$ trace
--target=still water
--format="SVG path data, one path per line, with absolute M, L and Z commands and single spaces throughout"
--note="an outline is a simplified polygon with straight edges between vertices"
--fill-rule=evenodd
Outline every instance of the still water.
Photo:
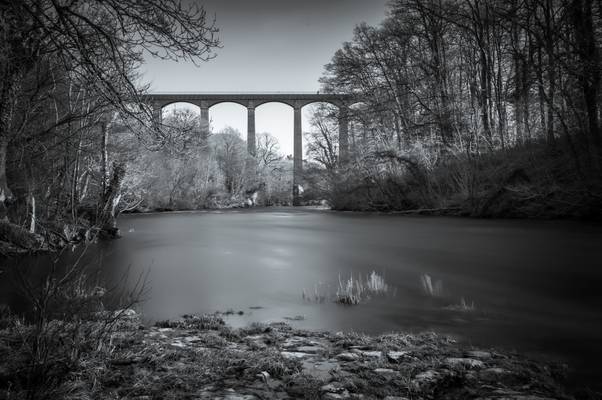
M 149 320 L 175 318 L 186 313 L 204 313 L 231 309 L 245 313 L 227 318 L 232 325 L 244 325 L 254 321 L 282 321 L 288 317 L 302 316 L 303 320 L 288 322 L 302 328 L 354 331 L 370 333 L 431 330 L 452 335 L 469 344 L 514 350 L 536 357 L 551 357 L 566 362 L 579 371 L 578 380 L 594 384 L 602 374 L 602 310 L 602 226 L 571 222 L 488 220 L 344 213 L 304 209 L 270 209 L 196 212 L 121 216 L 119 223 L 124 238 L 106 244 L 100 249 L 104 274 L 118 280 L 129 267 L 130 277 L 148 271 L 148 291 L 140 309 Z M 373 270 L 382 275 L 390 286 L 389 295 L 355 306 L 342 306 L 330 301 L 319 304 L 303 301 L 302 292 L 313 294 L 316 285 L 324 292 L 335 293 L 340 277 L 367 275 Z M 441 283 L 442 293 L 436 297 L 426 294 L 421 283 L 423 273 Z M 476 307 L 470 311 L 454 309 L 462 300 Z

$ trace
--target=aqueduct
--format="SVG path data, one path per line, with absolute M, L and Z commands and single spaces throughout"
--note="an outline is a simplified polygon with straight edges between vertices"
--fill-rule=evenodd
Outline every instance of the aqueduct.
M 146 100 L 152 108 L 156 119 L 160 121 L 162 117 L 162 109 L 173 103 L 186 102 L 200 107 L 201 126 L 209 127 L 209 108 L 220 103 L 230 102 L 239 104 L 246 108 L 248 117 L 247 140 L 247 147 L 249 154 L 255 155 L 256 146 L 255 133 L 255 108 L 263 104 L 274 102 L 286 104 L 294 109 L 293 156 L 293 202 L 296 206 L 299 202 L 299 186 L 301 182 L 303 170 L 302 123 L 301 108 L 311 103 L 322 102 L 331 103 L 339 108 L 339 159 L 345 160 L 348 153 L 348 108 L 352 101 L 352 95 L 340 94 L 296 92 L 272 92 L 270 93 L 151 93 L 146 96 Z

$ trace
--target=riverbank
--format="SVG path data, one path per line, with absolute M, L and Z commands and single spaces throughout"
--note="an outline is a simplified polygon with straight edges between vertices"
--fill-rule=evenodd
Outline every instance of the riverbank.
M 54 398 L 137 399 L 172 399 L 195 398 L 233 399 L 276 399 L 295 398 L 318 399 L 428 399 L 432 398 L 459 399 L 574 399 L 561 384 L 565 368 L 558 365 L 544 365 L 524 358 L 517 354 L 506 354 L 490 349 L 484 350 L 461 346 L 452 339 L 431 333 L 415 334 L 396 333 L 378 336 L 369 336 L 351 333 L 314 332 L 294 329 L 283 323 L 255 324 L 239 329 L 229 328 L 218 315 L 188 316 L 176 321 L 164 321 L 150 327 L 140 325 L 139 315 L 128 312 L 123 314 L 124 321 L 107 338 L 111 346 L 83 352 L 77 365 L 64 378 L 61 387 L 54 389 Z M 20 370 L 7 363 L 15 360 L 13 353 L 22 345 L 14 325 L 4 327 L 0 332 L 0 399 L 21 398 L 27 388 L 19 388 Z
M 322 194 L 336 210 L 363 211 L 393 211 L 411 214 L 426 214 L 442 216 L 466 216 L 484 218 L 601 220 L 602 216 L 599 205 L 602 198 L 602 177 L 599 170 L 586 162 L 589 156 L 585 148 L 578 151 L 560 143 L 551 149 L 546 143 L 533 143 L 527 146 L 512 148 L 478 155 L 448 154 L 434 163 L 426 162 L 420 154 L 387 151 L 378 153 L 375 159 L 380 169 L 367 175 L 359 164 L 325 178 L 327 190 Z

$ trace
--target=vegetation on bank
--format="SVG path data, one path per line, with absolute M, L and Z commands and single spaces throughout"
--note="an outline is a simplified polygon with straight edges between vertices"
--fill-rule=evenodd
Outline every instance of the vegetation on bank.
M 421 210 L 425 212 L 486 217 L 599 217 L 602 194 L 602 130 L 600 124 L 602 66 L 600 59 L 602 7 L 593 1 L 537 1 L 507 2 L 395 0 L 389 3 L 387 16 L 379 26 L 357 25 L 351 39 L 336 52 L 322 79 L 323 90 L 356 96 L 356 103 L 350 107 L 349 153 L 346 160 L 339 160 L 338 109 L 324 106 L 314 116 L 314 130 L 307 135 L 309 156 L 316 162 L 308 177 L 309 184 L 337 210 Z
M 375 211 L 400 211 L 410 214 L 449 215 L 489 218 L 557 218 L 600 219 L 602 215 L 602 181 L 596 176 L 586 176 L 566 149 L 559 145 L 552 149 L 541 143 L 535 143 L 529 146 L 504 150 L 482 155 L 469 155 L 463 154 L 450 156 L 434 165 L 427 166 L 418 156 L 404 155 L 393 151 L 381 152 L 376 160 L 369 161 L 378 164 L 379 171 L 366 173 L 364 168 L 351 166 L 346 170 L 335 170 L 315 177 L 317 192 L 326 198 L 334 210 Z
M 139 315 L 129 311 L 121 313 L 109 330 L 101 320 L 80 322 L 77 331 L 63 329 L 64 320 L 47 321 L 54 328 L 53 335 L 46 337 L 45 358 L 32 359 L 36 326 L 4 315 L 0 327 L 0 399 L 44 398 L 61 399 L 89 398 L 102 399 L 128 398 L 135 399 L 179 399 L 183 398 L 262 399 L 302 398 L 310 399 L 389 398 L 429 399 L 434 398 L 459 399 L 473 398 L 490 399 L 553 399 L 595 398 L 585 391 L 576 398 L 561 385 L 566 369 L 559 365 L 545 365 L 514 354 L 507 354 L 492 350 L 485 351 L 463 346 L 448 338 L 429 333 L 412 335 L 398 333 L 376 336 L 347 333 L 312 332 L 294 329 L 284 323 L 256 324 L 240 329 L 229 328 L 219 316 L 187 316 L 177 321 L 163 321 L 151 327 L 140 325 Z

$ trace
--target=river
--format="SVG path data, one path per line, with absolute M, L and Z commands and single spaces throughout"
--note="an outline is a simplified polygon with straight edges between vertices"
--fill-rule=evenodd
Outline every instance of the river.
M 231 309 L 244 314 L 228 316 L 228 322 L 236 326 L 255 322 L 279 321 L 300 316 L 290 323 L 301 328 L 354 331 L 377 334 L 395 331 L 415 332 L 428 330 L 451 335 L 464 342 L 480 346 L 493 346 L 530 355 L 565 361 L 578 372 L 575 379 L 595 386 L 602 373 L 602 342 L 599 337 L 602 327 L 602 226 L 580 222 L 492 220 L 329 212 L 322 210 L 284 208 L 280 209 L 238 210 L 131 215 L 119 217 L 122 239 L 102 245 L 102 269 L 106 275 L 118 281 L 129 267 L 130 280 L 147 271 L 147 290 L 141 310 L 149 320 L 176 318 L 185 313 L 204 313 Z M 390 288 L 388 294 L 355 306 L 342 306 L 330 300 L 320 303 L 303 300 L 303 291 L 311 298 L 317 286 L 320 293 L 334 295 L 340 279 L 368 275 L 372 270 L 383 276 Z M 425 292 L 422 283 L 424 273 L 434 282 L 439 281 L 441 290 L 436 297 Z M 462 300 L 474 309 L 458 307 Z

